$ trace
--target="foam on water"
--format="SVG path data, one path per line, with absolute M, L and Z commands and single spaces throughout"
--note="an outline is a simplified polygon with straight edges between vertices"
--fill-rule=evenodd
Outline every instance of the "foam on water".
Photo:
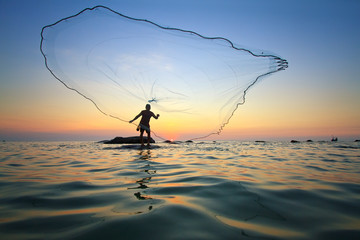
M 0 144 L 0 239 L 138 239 L 142 238 L 163 239 L 350 239 L 359 238 L 360 208 L 360 143 L 330 142 L 296 143 L 273 142 L 259 143 L 233 142 L 214 142 L 174 144 L 157 143 L 157 149 L 127 149 L 118 145 L 110 146 L 97 143 L 83 142 L 48 143 L 44 142 L 14 143 L 8 142 Z

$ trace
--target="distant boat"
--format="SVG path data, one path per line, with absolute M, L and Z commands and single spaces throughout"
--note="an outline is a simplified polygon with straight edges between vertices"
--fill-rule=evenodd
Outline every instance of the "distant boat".
M 332 137 L 331 141 L 336 142 L 334 141 L 338 141 L 338 138 L 336 137 Z

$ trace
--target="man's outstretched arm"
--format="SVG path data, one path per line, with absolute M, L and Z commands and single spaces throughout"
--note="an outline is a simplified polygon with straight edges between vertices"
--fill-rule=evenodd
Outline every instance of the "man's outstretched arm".
M 132 120 L 128 122 L 131 123 L 141 116 L 143 114 L 141 113 L 140 113 Z
M 153 117 L 156 119 L 158 119 L 160 115 L 159 114 L 155 115 L 153 112 Z

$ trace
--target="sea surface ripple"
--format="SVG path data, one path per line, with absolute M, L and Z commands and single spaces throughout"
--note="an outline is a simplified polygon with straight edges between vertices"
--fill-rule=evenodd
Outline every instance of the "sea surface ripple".
M 156 143 L 157 148 L 143 150 L 119 145 L 109 145 L 91 142 L 0 142 L 0 239 L 138 239 L 142 238 L 159 239 L 360 239 L 360 143 L 350 142 L 303 142 L 299 143 L 279 142 L 266 142 L 211 141 L 179 144 Z

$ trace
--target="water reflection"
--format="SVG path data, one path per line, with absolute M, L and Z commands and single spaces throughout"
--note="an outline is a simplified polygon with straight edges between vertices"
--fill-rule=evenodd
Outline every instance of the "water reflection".
M 145 189 L 149 187 L 144 183 L 149 183 L 151 179 L 151 177 L 146 177 L 144 178 L 143 178 L 139 180 L 136 181 L 137 185 L 138 184 L 140 185 L 136 187 L 128 188 L 129 189 L 138 189 L 136 188 Z
M 149 187 L 148 185 L 150 184 L 152 177 L 153 174 L 156 174 L 156 170 L 151 169 L 152 167 L 150 164 L 151 158 L 152 160 L 151 152 L 149 149 L 147 150 L 142 150 L 139 152 L 139 156 L 137 160 L 145 161 L 148 163 L 138 172 L 142 173 L 142 172 L 147 174 L 150 176 L 143 177 L 135 182 L 139 186 L 127 188 L 130 189 L 148 189 Z M 144 191 L 138 191 L 140 192 L 135 192 L 134 195 L 136 199 L 142 201 L 147 200 L 152 200 L 153 198 L 149 196 L 146 195 Z M 148 210 L 152 210 L 153 206 L 151 201 L 149 205 Z
M 151 150 L 149 149 L 145 150 L 140 150 L 139 155 L 140 155 L 139 159 L 143 160 L 147 160 L 151 158 Z
M 156 149 L 144 150 L 124 148 L 118 146 L 103 148 L 104 145 L 76 143 L 8 143 L 0 148 L 0 239 L 71 238 L 76 232 L 81 239 L 114 238 L 116 230 L 125 237 L 138 232 L 137 239 L 148 237 L 148 233 L 157 234 L 153 238 L 160 239 L 181 238 L 173 236 L 180 228 L 187 234 L 182 238 L 194 238 L 196 232 L 200 239 L 240 239 L 359 239 L 359 204 L 359 146 L 354 143 L 300 143 L 295 146 L 284 143 L 273 143 L 257 144 L 233 142 L 216 144 L 164 145 Z M 170 223 L 165 232 L 163 226 L 165 221 Z M 137 231 L 139 226 L 147 231 Z M 85 231 L 90 234 L 82 237 Z
M 135 193 L 134 192 L 134 196 L 139 200 L 148 200 L 153 198 L 146 196 L 144 196 L 139 192 Z

